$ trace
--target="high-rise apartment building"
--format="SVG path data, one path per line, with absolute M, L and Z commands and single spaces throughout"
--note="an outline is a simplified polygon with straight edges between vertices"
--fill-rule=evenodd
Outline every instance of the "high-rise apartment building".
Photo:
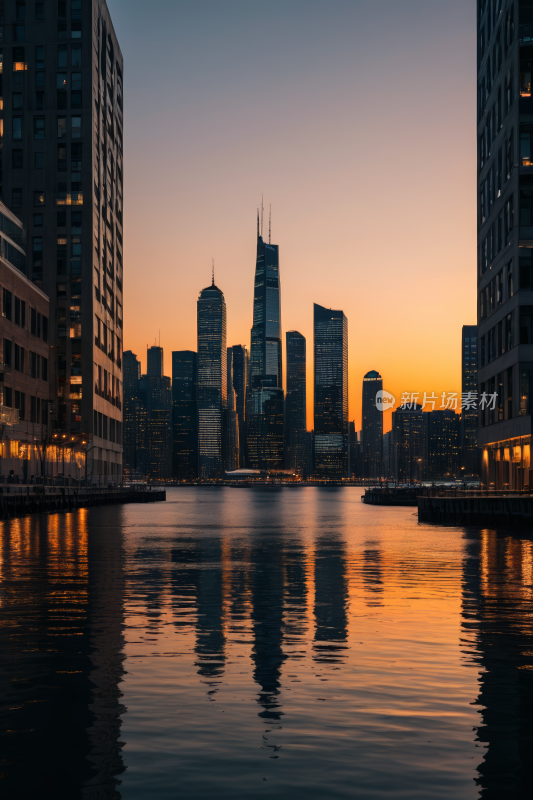
M 257 255 L 254 288 L 253 326 L 251 332 L 250 365 L 250 383 L 248 395 L 246 428 L 247 434 L 248 466 L 255 469 L 282 468 L 284 463 L 284 432 L 283 415 L 284 409 L 282 359 L 281 302 L 279 259 L 279 246 L 264 242 L 258 214 L 257 231 Z
M 105 0 L 67 0 L 40 2 L 11 2 L 0 4 L 0 24 L 3 32 L 1 197 L 23 222 L 28 233 L 27 274 L 50 298 L 51 384 L 59 399 L 55 414 L 57 424 L 66 432 L 93 435 L 87 455 L 89 475 L 95 480 L 107 475 L 115 479 L 122 474 L 123 199 L 123 60 Z
M 362 408 L 362 434 L 364 479 L 379 480 L 383 473 L 383 411 L 376 406 L 376 393 L 383 390 L 383 382 L 379 372 L 371 371 L 364 376 L 363 383 Z
M 223 293 L 214 283 L 214 278 L 212 285 L 202 290 L 197 303 L 198 377 L 198 439 L 199 477 L 204 481 L 224 478 L 223 447 L 223 426 L 224 414 L 227 404 L 227 351 L 226 342 L 227 332 L 226 305 Z
M 317 476 L 338 479 L 348 477 L 349 468 L 348 447 L 348 321 L 342 310 L 333 310 L 314 304 L 314 471 Z
M 452 479 L 458 476 L 460 472 L 459 465 L 459 440 L 460 418 L 453 410 L 434 410 L 423 414 L 425 426 L 425 456 L 424 460 L 425 466 L 424 476 L 430 480 L 445 479 Z
M 172 356 L 172 415 L 173 437 L 173 464 L 172 475 L 175 480 L 196 480 L 198 476 L 198 411 L 197 388 L 197 353 L 193 351 L 173 351 Z
M 481 0 L 477 3 L 478 79 L 478 131 L 478 370 L 479 412 L 478 446 L 482 449 L 482 483 L 499 488 L 521 489 L 532 485 L 530 460 L 533 359 L 533 101 L 532 82 L 533 68 L 533 5 L 523 0 Z
M 477 326 L 462 326 L 462 345 L 461 349 L 462 371 L 462 388 L 463 408 L 461 412 L 460 429 L 460 470 L 463 476 L 479 475 L 480 461 L 477 439 L 478 416 L 477 409 L 477 369 L 478 365 L 477 350 Z M 476 398 L 471 404 L 469 398 Z
M 295 470 L 301 474 L 305 471 L 306 458 L 307 425 L 306 402 L 306 338 L 297 331 L 288 331 L 286 335 L 287 378 L 285 408 L 285 465 L 287 469 Z

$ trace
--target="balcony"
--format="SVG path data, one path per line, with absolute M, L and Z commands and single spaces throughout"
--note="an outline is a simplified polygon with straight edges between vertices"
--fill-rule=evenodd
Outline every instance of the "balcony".
M 19 423 L 19 410 L 13 408 L 9 408 L 4 406 L 0 404 L 0 424 L 11 425 L 15 425 Z

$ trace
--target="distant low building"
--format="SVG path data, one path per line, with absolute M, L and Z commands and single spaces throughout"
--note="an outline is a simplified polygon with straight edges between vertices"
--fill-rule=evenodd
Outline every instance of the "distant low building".
M 415 403 L 411 407 L 399 408 L 393 412 L 392 418 L 393 441 L 395 457 L 395 479 L 402 483 L 409 483 L 422 480 L 425 473 L 425 431 L 424 416 L 421 406 Z
M 425 430 L 425 477 L 430 480 L 448 479 L 452 480 L 460 475 L 459 458 L 459 439 L 460 417 L 452 410 L 435 410 L 424 414 Z

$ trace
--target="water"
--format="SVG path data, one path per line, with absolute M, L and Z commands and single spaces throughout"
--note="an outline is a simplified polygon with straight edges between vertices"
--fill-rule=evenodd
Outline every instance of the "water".
M 111 798 L 127 800 L 185 798 L 290 798 L 422 799 L 521 798 L 533 796 L 530 762 L 533 739 L 533 543 L 500 532 L 418 526 L 415 509 L 382 509 L 361 505 L 359 489 L 170 489 L 165 504 L 101 508 L 0 523 L 0 792 L 3 798 Z

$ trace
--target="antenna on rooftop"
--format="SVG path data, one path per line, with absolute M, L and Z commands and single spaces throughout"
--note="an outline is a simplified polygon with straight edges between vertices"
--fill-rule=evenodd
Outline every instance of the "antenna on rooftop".
M 216 285 L 215 284 L 214 275 L 215 275 L 214 264 L 214 258 L 212 258 L 212 286 Z
M 263 195 L 262 193 L 261 211 L 261 237 L 263 237 Z

